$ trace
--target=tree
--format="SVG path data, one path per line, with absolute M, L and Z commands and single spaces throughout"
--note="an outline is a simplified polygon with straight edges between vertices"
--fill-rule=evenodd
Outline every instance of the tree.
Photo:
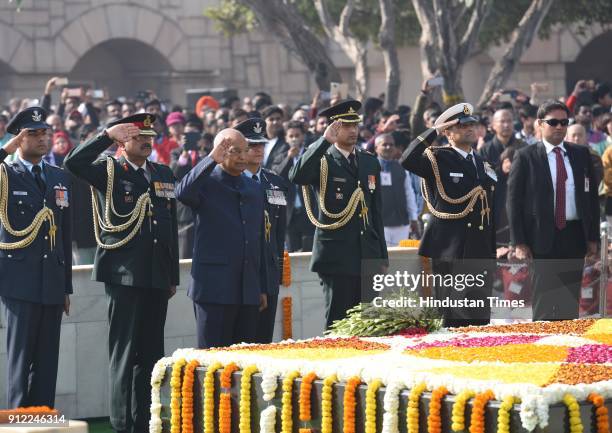
M 530 46 L 554 0 L 534 0 L 526 11 L 518 25 L 512 33 L 509 43 L 503 55 L 495 64 L 488 78 L 481 96 L 478 103 L 480 107 L 484 106 L 490 99 L 494 92 L 502 87 L 508 80 L 526 49 Z
M 451 104 L 456 102 L 463 98 L 462 77 L 462 70 L 465 63 L 472 54 L 481 29 L 492 6 L 493 0 L 456 1 L 444 0 L 411 0 L 421 27 L 420 47 L 422 75 L 426 77 L 439 73 L 444 79 L 444 91 L 445 103 Z M 467 14 L 471 14 L 468 23 L 464 25 L 464 18 Z
M 340 73 L 327 53 L 326 49 L 312 29 L 305 21 L 293 4 L 282 0 L 240 0 L 241 4 L 253 11 L 258 21 L 265 30 L 275 36 L 277 40 L 291 52 L 298 56 L 314 76 L 317 86 L 321 89 L 328 89 L 331 81 L 341 81 Z M 218 8 L 209 8 L 205 13 L 210 17 L 216 20 L 218 24 L 223 25 L 223 20 L 219 20 L 218 15 L 223 16 L 222 9 L 226 9 L 226 14 L 231 16 L 231 12 L 238 4 L 233 0 L 223 0 Z M 224 27 L 224 33 L 231 35 L 247 30 L 243 28 L 232 28 L 236 21 L 226 20 L 229 26 Z
M 381 15 L 381 22 L 378 36 L 380 45 L 383 50 L 383 55 L 385 66 L 386 77 L 385 106 L 390 110 L 394 110 L 398 103 L 399 92 L 401 84 L 399 60 L 395 40 L 395 6 L 392 0 L 379 0 Z
M 328 37 L 336 41 L 347 55 L 355 67 L 355 78 L 357 98 L 364 99 L 368 94 L 367 41 L 362 41 L 353 34 L 349 26 L 355 7 L 355 0 L 346 0 L 346 3 L 342 10 L 337 25 L 333 20 L 326 5 L 326 0 L 314 0 L 315 7 L 324 30 Z

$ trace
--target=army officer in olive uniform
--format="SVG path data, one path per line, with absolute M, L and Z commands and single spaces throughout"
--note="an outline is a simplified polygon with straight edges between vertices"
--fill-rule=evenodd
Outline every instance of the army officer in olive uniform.
M 422 177 L 424 198 L 432 215 L 420 243 L 419 254 L 433 259 L 433 274 L 450 275 L 457 277 L 456 282 L 464 275 L 480 276 L 480 280 L 471 287 L 464 287 L 463 283 L 437 288 L 436 296 L 440 299 L 448 298 L 452 300 L 470 299 L 484 301 L 485 308 L 448 308 L 442 310 L 445 326 L 483 325 L 489 322 L 490 314 L 487 297 L 491 295 L 491 278 L 494 272 L 495 244 L 494 216 L 492 208 L 496 179 L 494 170 L 474 152 L 473 147 L 477 139 L 475 127 L 478 121 L 472 114 L 473 109 L 470 104 L 460 103 L 449 108 L 439 116 L 433 127 L 418 136 L 407 148 L 400 160 L 405 169 Z M 450 145 L 429 147 L 438 135 L 438 131 L 443 132 Z M 484 279 L 484 284 L 479 283 Z
M 147 432 L 148 428 L 150 399 L 150 379 L 154 363 L 164 355 L 164 329 L 168 300 L 174 294 L 179 283 L 177 222 L 174 189 L 175 178 L 169 167 L 146 161 L 152 150 L 152 141 L 156 134 L 151 125 L 155 119 L 154 115 L 144 113 L 111 122 L 101 134 L 72 150 L 65 160 L 65 166 L 76 176 L 85 180 L 97 190 L 95 230 L 98 244 L 95 260 L 93 278 L 104 283 L 108 298 L 110 374 L 110 392 L 111 424 L 116 431 Z M 115 142 L 124 150 L 119 160 L 97 157 Z
M 345 100 L 319 113 L 329 118 L 332 123 L 326 130 L 323 136 L 309 146 L 290 171 L 288 179 L 299 185 L 312 185 L 323 199 L 324 206 L 320 207 L 318 216 L 312 214 L 312 204 L 315 199 L 309 194 L 305 195 L 306 207 L 309 218 L 316 227 L 311 263 L 311 270 L 318 273 L 323 284 L 326 303 L 326 320 L 328 328 L 335 320 L 344 318 L 346 311 L 362 301 L 362 259 L 380 259 L 380 266 L 386 266 L 388 258 L 381 213 L 382 203 L 380 184 L 380 165 L 374 155 L 357 148 L 360 102 L 355 100 Z M 364 282 L 364 290 L 368 288 Z

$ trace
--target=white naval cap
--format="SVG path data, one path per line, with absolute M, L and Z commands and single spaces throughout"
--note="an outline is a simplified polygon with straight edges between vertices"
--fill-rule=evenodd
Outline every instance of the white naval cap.
M 443 123 L 447 122 L 452 120 L 459 119 L 459 123 L 463 124 L 467 123 L 478 122 L 478 120 L 473 114 L 473 106 L 468 103 L 459 103 L 449 108 L 442 113 L 436 120 L 433 127 L 436 127 Z

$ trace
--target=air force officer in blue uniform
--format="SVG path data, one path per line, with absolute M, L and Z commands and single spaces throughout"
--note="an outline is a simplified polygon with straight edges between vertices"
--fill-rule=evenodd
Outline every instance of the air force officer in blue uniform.
M 29 406 L 54 406 L 59 349 L 62 312 L 69 313 L 69 296 L 72 292 L 71 274 L 72 270 L 71 247 L 70 176 L 60 168 L 43 162 L 42 158 L 48 151 L 46 112 L 42 107 L 32 107 L 18 113 L 7 127 L 7 131 L 16 135 L 0 151 L 3 193 L 0 208 L 6 210 L 0 217 L 0 295 L 7 324 L 7 386 L 8 404 L 10 408 Z M 5 158 L 19 150 L 18 157 L 11 163 L 4 162 Z M 28 228 L 38 218 L 42 224 Z
M 272 343 L 279 289 L 283 275 L 284 242 L 286 231 L 288 185 L 285 180 L 270 170 L 261 167 L 264 156 L 264 148 L 267 141 L 263 134 L 266 122 L 260 118 L 250 118 L 233 127 L 243 134 L 249 145 L 249 150 L 247 156 L 247 169 L 242 174 L 260 183 L 265 195 L 265 209 L 264 216 L 265 230 L 264 243 L 266 252 L 265 259 L 266 263 L 268 307 L 261 312 L 257 328 L 257 343 Z
M 248 145 L 243 135 L 234 129 L 225 129 L 216 136 L 213 151 L 193 168 L 176 186 L 176 195 L 179 201 L 192 208 L 196 217 L 195 224 L 194 253 L 192 264 L 192 280 L 187 295 L 193 300 L 197 325 L 198 347 L 203 348 L 227 346 L 238 342 L 255 342 L 259 310 L 267 307 L 265 262 L 264 258 L 264 192 L 257 182 L 241 175 L 246 166 Z

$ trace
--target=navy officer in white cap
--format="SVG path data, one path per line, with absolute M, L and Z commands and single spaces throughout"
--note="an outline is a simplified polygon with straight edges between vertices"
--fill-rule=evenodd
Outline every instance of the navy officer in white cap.
M 473 308 L 465 306 L 441 309 L 445 326 L 483 325 L 489 322 L 490 312 L 488 297 L 491 293 L 491 278 L 494 272 L 495 236 L 493 208 L 496 179 L 494 170 L 474 152 L 473 147 L 477 140 L 476 128 L 478 119 L 473 116 L 473 106 L 467 103 L 460 103 L 449 108 L 440 115 L 433 126 L 418 136 L 407 148 L 400 160 L 405 169 L 422 177 L 422 189 L 431 217 L 422 239 L 419 250 L 420 255 L 432 258 L 434 274 L 451 275 L 453 283 L 436 286 L 436 297 L 443 300 L 447 298 L 454 303 L 459 300 L 483 301 L 472 303 L 481 305 Z M 449 144 L 444 146 L 429 146 L 440 135 L 444 135 Z

